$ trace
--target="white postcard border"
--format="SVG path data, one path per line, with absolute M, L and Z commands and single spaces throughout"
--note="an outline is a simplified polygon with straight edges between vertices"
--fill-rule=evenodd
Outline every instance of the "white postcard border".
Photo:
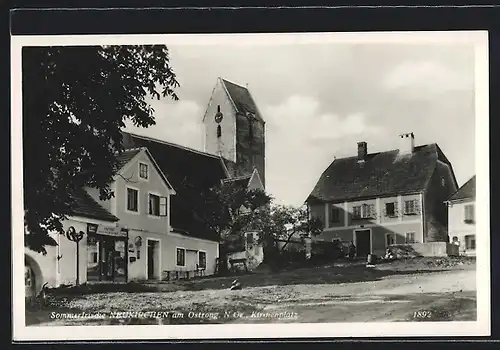
M 178 45 L 276 45 L 305 44 L 317 42 L 348 43 L 365 43 L 438 44 L 442 45 L 471 44 L 475 46 L 475 72 L 476 148 L 477 232 L 489 232 L 489 124 L 488 33 L 484 31 L 452 31 L 448 32 L 401 32 L 339 33 L 225 34 L 183 35 L 88 35 L 66 36 L 11 36 L 11 102 L 12 108 L 11 145 L 12 217 L 13 287 L 13 336 L 16 341 L 95 340 L 187 339 L 282 338 L 337 337 L 449 336 L 490 336 L 491 299 L 490 286 L 490 235 L 478 235 L 477 243 L 477 322 L 412 322 L 390 323 L 326 323 L 201 325 L 135 326 L 105 326 L 25 327 L 24 287 L 23 283 L 24 267 L 23 255 L 24 245 L 23 203 L 22 138 L 21 53 L 22 46 L 159 44 Z

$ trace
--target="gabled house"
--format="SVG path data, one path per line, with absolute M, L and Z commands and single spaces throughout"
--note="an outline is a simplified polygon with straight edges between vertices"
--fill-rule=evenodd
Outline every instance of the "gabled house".
M 128 240 L 124 252 L 120 251 L 127 260 L 126 269 L 127 280 L 155 280 L 213 274 L 218 253 L 218 240 L 190 227 L 184 226 L 173 226 L 179 223 L 183 223 L 181 214 L 183 209 L 176 206 L 181 202 L 175 200 L 180 194 L 169 179 L 177 180 L 174 173 L 163 171 L 178 167 L 182 162 L 174 163 L 174 159 L 163 152 L 157 160 L 152 154 L 155 148 L 151 152 L 148 147 L 141 146 L 127 149 L 118 156 L 120 166 L 112 186 L 115 197 L 101 204 L 120 219 L 120 224 L 128 229 Z M 110 244 L 112 254 L 118 255 L 117 250 L 113 251 L 113 245 Z M 93 196 L 97 197 L 97 193 L 90 192 Z M 165 159 L 170 163 L 167 167 Z M 107 268 L 101 265 L 101 270 Z
M 408 133 L 399 136 L 400 145 L 399 149 L 369 154 L 366 142 L 359 142 L 357 146 L 357 156 L 335 159 L 323 173 L 306 201 L 310 214 L 320 218 L 325 224 L 324 230 L 317 239 L 330 241 L 339 240 L 345 242 L 353 241 L 357 249 L 358 256 L 366 256 L 370 254 L 383 255 L 388 246 L 394 244 L 438 242 L 448 242 L 447 224 L 448 220 L 447 207 L 443 204 L 444 200 L 457 190 L 457 184 L 452 166 L 438 145 L 434 144 L 415 146 L 414 133 Z
M 448 213 L 449 217 L 448 222 L 448 229 L 451 242 L 459 246 L 459 253 L 462 255 L 475 256 L 476 252 L 476 233 L 475 212 L 476 184 L 476 176 L 473 176 L 449 198 L 446 202 L 448 206 Z

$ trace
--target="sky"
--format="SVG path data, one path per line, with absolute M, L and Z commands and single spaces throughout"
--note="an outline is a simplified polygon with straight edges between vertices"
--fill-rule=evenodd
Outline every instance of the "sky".
M 156 125 L 145 129 L 128 126 L 128 131 L 176 143 L 203 151 L 203 134 L 202 119 L 217 78 L 221 77 L 249 88 L 266 122 L 266 189 L 275 199 L 277 203 L 298 206 L 302 204 L 327 166 L 337 157 L 356 156 L 358 141 L 366 141 L 369 153 L 398 148 L 398 134 L 414 132 L 416 145 L 437 143 L 452 163 L 459 186 L 465 183 L 475 172 L 474 48 L 472 44 L 414 43 L 375 43 L 321 42 L 296 44 L 288 42 L 275 45 L 170 45 L 166 42 L 170 52 L 170 62 L 181 86 L 176 90 L 180 100 L 175 102 L 169 99 L 149 101 L 155 110 Z

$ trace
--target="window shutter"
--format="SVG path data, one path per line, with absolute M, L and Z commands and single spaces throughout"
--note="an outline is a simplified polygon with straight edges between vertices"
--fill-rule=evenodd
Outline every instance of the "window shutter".
M 382 207 L 382 216 L 386 217 L 387 215 L 387 204 L 389 203 L 384 203 L 384 205 Z
M 395 202 L 394 203 L 394 214 L 395 216 L 399 216 L 399 212 L 398 203 L 397 201 Z
M 414 200 L 414 204 L 415 212 L 416 214 L 420 214 L 420 201 L 418 200 Z
M 370 216 L 371 218 L 375 218 L 377 213 L 376 214 L 375 206 L 376 205 L 372 204 L 370 206 L 369 204 Z
M 167 203 L 167 197 L 160 197 L 159 200 L 159 215 L 162 216 L 168 216 Z

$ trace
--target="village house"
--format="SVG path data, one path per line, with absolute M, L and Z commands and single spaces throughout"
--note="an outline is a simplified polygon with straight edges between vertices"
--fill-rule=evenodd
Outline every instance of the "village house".
M 123 255 L 127 262 L 122 269 L 128 281 L 161 280 L 168 278 L 187 278 L 198 275 L 213 274 L 215 269 L 215 262 L 218 255 L 218 242 L 208 237 L 201 238 L 178 232 L 171 224 L 173 208 L 172 200 L 177 194 L 175 189 L 147 148 L 138 147 L 126 150 L 117 157 L 121 165 L 111 186 L 115 195 L 113 199 L 99 203 L 120 219 L 120 225 L 127 228 L 129 238 L 126 242 L 118 244 L 107 243 L 105 237 L 101 236 L 102 244 L 90 231 L 88 237 L 88 250 L 93 252 L 93 258 L 88 263 L 88 274 L 95 280 L 116 280 L 119 268 L 114 264 L 114 272 L 109 272 L 109 267 L 115 263 L 100 264 L 99 252 L 113 256 Z M 87 189 L 97 202 L 99 201 L 97 190 Z
M 325 223 L 324 231 L 315 239 L 330 241 L 354 242 L 358 256 L 366 256 L 370 254 L 384 255 L 387 247 L 394 244 L 406 244 L 440 242 L 448 242 L 447 226 L 448 222 L 447 206 L 442 203 L 458 188 L 452 166 L 438 145 L 434 144 L 415 146 L 414 133 L 399 135 L 400 149 L 374 153 L 368 153 L 367 142 L 359 142 L 357 148 L 357 156 L 335 159 L 323 173 L 306 201 L 311 215 L 318 217 Z
M 451 242 L 459 246 L 459 252 L 461 255 L 474 256 L 476 255 L 476 234 L 475 211 L 475 203 L 476 191 L 475 187 L 476 181 L 476 176 L 473 176 L 447 200 L 449 218 L 448 220 L 449 234 Z

